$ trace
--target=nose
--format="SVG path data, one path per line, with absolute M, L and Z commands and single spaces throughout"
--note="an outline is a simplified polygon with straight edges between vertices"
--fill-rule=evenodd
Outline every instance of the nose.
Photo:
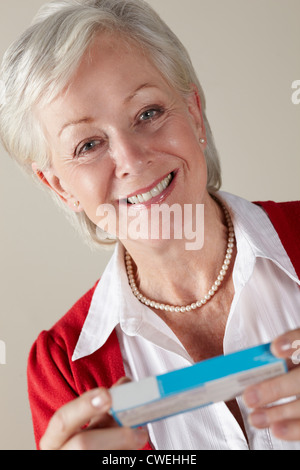
M 136 176 L 141 175 L 152 162 L 151 152 L 143 138 L 132 133 L 118 133 L 111 142 L 110 147 L 111 158 L 115 161 L 115 176 L 121 179 L 131 176 Z

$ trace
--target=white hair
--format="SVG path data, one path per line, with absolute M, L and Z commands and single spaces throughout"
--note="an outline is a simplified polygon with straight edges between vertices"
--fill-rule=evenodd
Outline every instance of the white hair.
M 10 155 L 28 172 L 32 174 L 31 164 L 35 161 L 41 170 L 45 170 L 51 163 L 51 155 L 40 123 L 35 114 L 36 106 L 53 100 L 66 86 L 77 68 L 82 57 L 98 32 L 109 32 L 121 34 L 124 38 L 134 42 L 146 52 L 153 63 L 171 86 L 183 94 L 190 93 L 193 85 L 197 87 L 201 102 L 207 141 L 207 147 L 205 151 L 208 173 L 207 189 L 212 193 L 221 187 L 221 174 L 219 160 L 205 112 L 205 98 L 187 51 L 176 36 L 149 5 L 142 0 L 62 0 L 45 4 L 39 11 L 31 25 L 7 51 L 3 59 L 0 75 L 2 94 L 0 105 L 0 135 L 4 146 Z M 67 213 L 73 225 L 78 228 L 87 240 L 103 244 L 103 237 L 97 238 L 98 228 L 84 213 L 74 213 L 67 208 Z M 59 197 L 51 191 L 56 201 L 65 208 Z

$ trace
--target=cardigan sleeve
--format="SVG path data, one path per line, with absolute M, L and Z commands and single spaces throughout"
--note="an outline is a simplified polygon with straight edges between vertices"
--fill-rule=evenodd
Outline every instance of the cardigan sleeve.
M 48 423 L 55 411 L 68 402 L 78 397 L 84 390 L 84 388 L 89 389 L 98 385 L 109 386 L 124 375 L 123 365 L 116 334 L 112 334 L 103 348 L 104 352 L 105 364 L 102 363 L 103 357 L 101 351 L 96 351 L 94 359 L 90 361 L 89 357 L 84 360 L 76 374 L 83 379 L 78 382 L 82 384 L 82 390 L 78 390 L 76 386 L 76 379 L 74 379 L 74 370 L 71 368 L 68 351 L 68 346 L 62 342 L 62 338 L 55 338 L 55 333 L 43 331 L 39 336 L 31 349 L 29 356 L 27 373 L 28 377 L 28 392 L 32 416 L 36 446 L 39 450 L 39 442 L 46 430 Z M 99 367 L 101 363 L 107 366 L 107 372 L 97 378 L 95 371 L 99 371 Z M 152 446 L 149 441 L 142 450 L 153 450 Z M 90 369 L 92 372 L 91 377 L 85 372 Z M 106 347 L 109 351 L 104 351 Z M 85 382 L 84 387 L 82 382 Z
M 49 421 L 55 411 L 66 403 L 76 398 L 78 395 L 71 371 L 67 353 L 55 340 L 49 332 L 44 331 L 39 336 L 31 349 L 29 356 L 27 372 L 28 382 L 28 392 L 32 416 L 36 445 L 39 449 L 39 442 L 47 427 Z
M 31 410 L 34 433 L 37 449 L 41 448 L 38 443 L 45 432 L 49 422 L 54 413 L 65 404 L 75 399 L 86 391 L 98 387 L 104 387 L 109 388 L 121 378 L 125 376 L 125 372 L 120 347 L 115 329 L 111 334 L 104 345 L 92 354 L 72 362 L 72 356 L 85 320 L 89 310 L 93 294 L 99 281 L 97 281 L 94 286 L 79 299 L 71 308 L 51 329 L 40 334 L 30 350 L 27 369 L 28 395 Z M 149 442 L 143 449 L 150 450 L 153 446 Z

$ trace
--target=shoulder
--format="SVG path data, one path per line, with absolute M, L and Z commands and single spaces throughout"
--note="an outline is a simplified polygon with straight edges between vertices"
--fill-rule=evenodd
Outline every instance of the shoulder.
M 272 223 L 277 231 L 284 229 L 299 235 L 300 227 L 300 201 L 277 202 L 271 201 L 258 201 L 254 203 L 261 206 L 268 215 Z
M 65 315 L 48 330 L 42 331 L 38 336 L 31 349 L 29 356 L 29 371 L 33 370 L 36 366 L 42 362 L 49 365 L 55 361 L 57 367 L 64 368 L 63 365 L 67 366 L 69 362 L 76 344 L 86 317 L 88 313 L 95 289 L 99 281 L 97 281 L 94 286 L 87 291 L 69 310 Z
M 88 389 L 101 385 L 103 381 L 101 367 L 101 359 L 103 354 L 98 353 L 82 361 L 72 362 L 72 355 L 90 306 L 97 283 L 89 291 L 85 293 L 53 327 L 46 331 L 41 332 L 31 348 L 28 359 L 27 376 L 28 395 L 37 447 L 40 439 L 45 430 L 50 418 L 56 410 Z
M 287 253 L 293 264 L 298 276 L 300 276 L 300 250 L 299 246 L 300 232 L 300 201 L 279 202 L 269 201 L 264 202 L 260 201 L 255 203 L 263 208 L 263 209 L 267 214 L 277 233 Z
M 34 343 L 30 351 L 28 361 L 28 383 L 34 383 L 41 382 L 45 383 L 53 382 L 53 387 L 55 390 L 55 380 L 61 380 L 79 394 L 95 386 L 110 386 L 124 374 L 119 345 L 115 331 L 112 332 L 104 345 L 92 354 L 75 361 L 71 360 L 82 329 L 83 325 L 87 316 L 96 287 L 100 281 L 96 281 L 98 282 L 78 300 L 70 309 L 53 327 L 46 331 L 42 331 Z
M 48 332 L 57 343 L 77 341 L 79 335 L 89 310 L 94 293 L 97 286 L 100 281 L 98 280 L 85 294 L 81 296 L 63 317 L 57 322 L 56 322 Z
M 255 204 L 259 205 L 264 208 L 264 209 L 267 213 L 276 214 L 277 214 L 279 218 L 280 216 L 284 216 L 287 218 L 299 217 L 300 213 L 300 201 L 277 202 L 269 200 L 270 201 L 256 201 Z

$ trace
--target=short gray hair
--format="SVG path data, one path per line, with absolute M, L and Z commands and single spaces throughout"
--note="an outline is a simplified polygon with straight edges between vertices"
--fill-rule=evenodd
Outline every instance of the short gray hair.
M 3 59 L 0 75 L 2 90 L 0 106 L 0 134 L 2 142 L 7 151 L 19 164 L 23 169 L 32 174 L 31 164 L 35 160 L 42 171 L 50 165 L 51 157 L 43 131 L 35 114 L 36 105 L 54 99 L 65 87 L 75 71 L 82 57 L 97 33 L 110 31 L 121 34 L 144 49 L 160 72 L 174 88 L 183 94 L 190 93 L 192 85 L 196 85 L 200 97 L 207 140 L 207 147 L 205 151 L 208 173 L 207 189 L 211 192 L 217 191 L 221 185 L 221 173 L 219 160 L 208 121 L 205 112 L 205 97 L 187 51 L 177 37 L 150 6 L 142 0 L 62 0 L 45 4 L 38 12 L 31 25 L 7 51 Z M 74 213 L 67 208 L 68 216 L 73 225 L 90 241 L 103 244 L 98 236 L 99 230 L 84 213 Z M 57 202 L 65 207 L 58 196 L 51 192 Z

